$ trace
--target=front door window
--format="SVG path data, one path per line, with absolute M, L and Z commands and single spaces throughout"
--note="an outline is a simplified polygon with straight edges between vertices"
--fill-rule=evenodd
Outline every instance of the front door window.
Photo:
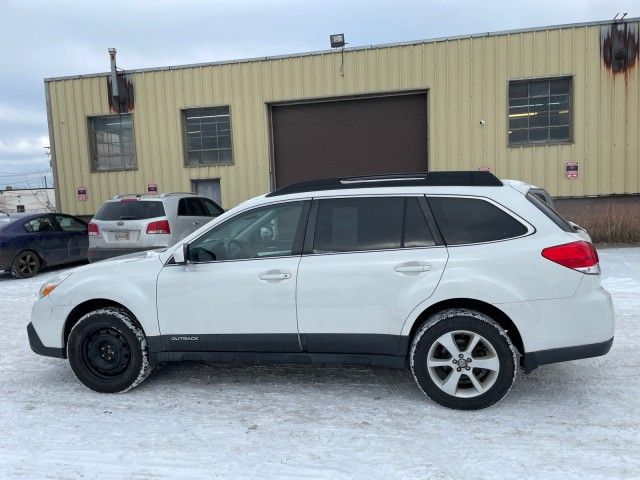
M 274 205 L 258 208 L 239 214 L 203 235 L 190 244 L 188 257 L 189 261 L 198 263 L 215 261 L 252 259 L 296 255 L 302 243 L 301 215 L 304 203 L 300 201 Z

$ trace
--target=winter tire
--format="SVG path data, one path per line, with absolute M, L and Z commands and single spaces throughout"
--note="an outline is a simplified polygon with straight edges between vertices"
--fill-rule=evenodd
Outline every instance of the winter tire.
M 26 250 L 19 253 L 14 259 L 11 266 L 11 272 L 14 277 L 20 279 L 32 277 L 38 273 L 41 267 L 41 262 L 39 256 L 34 251 Z
M 69 335 L 67 346 L 67 355 L 72 369 L 79 380 L 87 387 L 98 392 L 107 393 L 125 392 L 135 387 L 147 377 L 151 370 L 148 358 L 147 342 L 144 333 L 128 312 L 115 308 L 101 308 L 85 315 L 74 325 Z
M 450 309 L 438 313 L 429 318 L 418 330 L 412 342 L 410 353 L 410 363 L 412 374 L 419 388 L 432 400 L 446 407 L 463 410 L 472 410 L 486 408 L 500 401 L 509 391 L 515 379 L 517 360 L 516 351 L 504 329 L 488 316 L 477 311 L 466 309 Z

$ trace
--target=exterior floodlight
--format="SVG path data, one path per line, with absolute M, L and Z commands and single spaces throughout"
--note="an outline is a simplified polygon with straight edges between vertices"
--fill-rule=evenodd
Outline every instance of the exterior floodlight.
M 334 34 L 330 35 L 330 42 L 331 48 L 341 48 L 345 46 L 345 43 L 344 34 L 340 33 L 342 34 Z

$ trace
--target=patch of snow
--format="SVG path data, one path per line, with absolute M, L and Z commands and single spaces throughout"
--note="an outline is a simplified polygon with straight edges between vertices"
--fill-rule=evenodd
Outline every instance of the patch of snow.
M 17 280 L 0 273 L 0 478 L 264 478 L 418 478 L 422 479 L 495 478 L 639 478 L 640 409 L 637 405 L 640 379 L 640 247 L 600 250 L 604 286 L 612 292 L 617 314 L 616 339 L 610 353 L 603 357 L 541 367 L 528 376 L 519 375 L 508 397 L 489 409 L 469 412 L 448 410 L 426 399 L 412 381 L 410 371 L 357 367 L 289 366 L 208 366 L 196 363 L 167 365 L 155 371 L 144 383 L 123 396 L 93 393 L 77 381 L 66 361 L 37 356 L 30 350 L 25 329 L 40 285 L 55 273 L 48 272 L 28 280 Z

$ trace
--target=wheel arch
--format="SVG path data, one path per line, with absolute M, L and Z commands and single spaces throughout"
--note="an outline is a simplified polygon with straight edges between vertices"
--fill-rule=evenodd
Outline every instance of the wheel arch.
M 17 245 L 15 250 L 15 254 L 13 258 L 12 263 L 14 262 L 17 257 L 23 253 L 28 251 L 32 252 L 36 254 L 40 262 L 40 266 L 42 267 L 47 265 L 47 262 L 45 256 L 42 251 L 35 247 L 31 245 L 23 246 Z
M 465 308 L 478 311 L 487 315 L 497 322 L 505 331 L 507 335 L 515 347 L 524 359 L 525 350 L 523 341 L 519 331 L 514 322 L 501 310 L 495 306 L 486 302 L 474 299 L 466 298 L 455 298 L 441 301 L 430 306 L 417 317 L 412 326 L 408 337 L 407 348 L 407 354 L 414 337 L 422 324 L 430 317 L 438 312 L 452 308 Z
M 101 298 L 84 301 L 73 308 L 66 318 L 63 333 L 63 347 L 66 352 L 67 341 L 72 328 L 83 316 L 90 312 L 101 308 L 110 307 L 114 307 L 125 311 L 128 315 L 133 323 L 144 332 L 144 328 L 143 327 L 132 311 L 123 305 L 113 300 Z

